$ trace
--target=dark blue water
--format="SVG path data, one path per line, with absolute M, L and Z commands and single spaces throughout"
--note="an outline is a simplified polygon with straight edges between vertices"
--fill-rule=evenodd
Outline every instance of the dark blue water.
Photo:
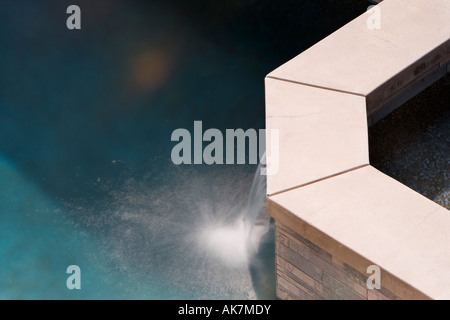
M 194 120 L 202 120 L 204 128 L 233 129 L 264 128 L 264 75 L 366 10 L 366 1 L 205 1 L 124 1 L 113 0 L 77 1 L 82 13 L 82 30 L 70 31 L 66 29 L 66 9 L 70 2 L 56 0 L 30 1 L 1 1 L 0 15 L 0 207 L 0 298 L 82 299 L 273 298 L 273 239 L 268 233 L 262 241 L 260 255 L 243 263 L 230 264 L 204 244 L 205 238 L 198 237 L 212 226 L 227 226 L 246 209 L 256 165 L 174 166 L 170 158 L 172 131 L 178 128 L 192 129 Z M 82 290 L 68 290 L 66 268 L 73 264 L 81 266 Z

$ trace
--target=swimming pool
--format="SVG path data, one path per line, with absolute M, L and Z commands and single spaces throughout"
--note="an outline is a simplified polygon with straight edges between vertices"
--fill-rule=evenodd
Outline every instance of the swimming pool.
M 0 58 L 1 70 L 0 123 L 0 299 L 237 299 L 274 298 L 273 273 L 273 236 L 269 232 L 258 257 L 248 261 L 228 252 L 236 243 L 220 246 L 227 239 L 234 236 L 229 227 L 246 208 L 257 165 L 176 166 L 170 161 L 171 133 L 178 128 L 191 128 L 194 120 L 201 120 L 205 126 L 222 130 L 229 128 L 264 129 L 264 75 L 304 50 L 366 10 L 368 4 L 364 1 L 228 1 L 219 3 L 201 0 L 185 1 L 78 1 L 82 14 L 82 30 L 68 31 L 66 25 L 68 1 L 12 1 L 0 14 Z M 66 267 L 75 264 L 81 268 L 81 290 L 68 290 Z M 219 228 L 222 233 L 220 238 L 211 238 L 208 231 Z M 207 245 L 216 241 L 216 247 Z

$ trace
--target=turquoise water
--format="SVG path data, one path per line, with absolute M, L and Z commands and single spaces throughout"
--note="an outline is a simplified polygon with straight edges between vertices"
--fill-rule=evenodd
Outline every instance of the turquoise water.
M 57 0 L 37 1 L 2 1 L 0 37 L 0 222 L 0 299 L 197 299 L 204 298 L 241 299 L 274 298 L 273 275 L 273 231 L 266 232 L 258 254 L 250 258 L 240 254 L 242 244 L 238 220 L 244 215 L 256 167 L 252 165 L 216 166 L 174 166 L 170 159 L 172 131 L 178 128 L 192 129 L 194 120 L 202 120 L 205 128 L 264 128 L 264 76 L 279 65 L 301 52 L 364 11 L 368 5 L 363 1 L 207 1 L 78 1 L 82 14 L 82 31 L 66 30 L 66 8 L 71 3 Z M 81 290 L 68 290 L 66 268 L 74 264 L 81 268 Z

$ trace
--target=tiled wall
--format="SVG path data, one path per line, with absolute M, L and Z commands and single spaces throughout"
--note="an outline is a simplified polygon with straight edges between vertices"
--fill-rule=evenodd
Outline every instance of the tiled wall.
M 344 263 L 329 253 L 282 224 L 276 222 L 276 253 L 277 275 L 277 294 L 280 299 L 289 300 L 331 299 L 334 300 L 349 299 L 354 300 L 384 300 L 399 299 L 396 295 L 383 288 L 379 290 L 375 289 L 368 289 L 366 283 L 368 275 L 362 274 L 350 266 Z

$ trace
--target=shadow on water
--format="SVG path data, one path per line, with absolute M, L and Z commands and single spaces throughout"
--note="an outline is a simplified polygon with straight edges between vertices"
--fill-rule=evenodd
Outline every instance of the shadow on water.
M 272 219 L 270 225 L 266 233 L 264 233 L 260 240 L 259 247 L 257 248 L 257 252 L 249 264 L 249 270 L 254 290 L 258 299 L 266 300 L 269 299 L 276 299 L 276 276 L 275 253 L 275 229 Z
M 180 298 L 254 298 L 247 266 L 224 268 L 222 260 L 213 258 L 199 247 L 196 233 L 206 222 L 223 223 L 234 220 L 245 207 L 255 168 L 251 166 L 174 166 L 170 159 L 172 131 L 179 127 L 192 130 L 193 120 L 202 120 L 205 128 L 264 128 L 264 75 L 366 10 L 365 1 L 289 1 L 255 0 L 214 2 L 204 0 L 182 1 L 121 1 L 117 0 L 77 1 L 82 11 L 82 31 L 69 31 L 65 28 L 69 1 L 41 1 L 21 0 L 11 2 L 0 11 L 0 66 L 2 70 L 0 81 L 0 152 L 6 169 L 20 173 L 20 180 L 0 180 L 0 189 L 6 200 L 2 204 L 1 223 L 28 232 L 11 232 L 7 242 L 0 238 L 9 267 L 3 273 L 0 285 L 8 297 L 10 279 L 27 279 L 25 269 L 42 254 L 47 260 L 40 265 L 49 275 L 61 272 L 51 261 L 58 261 L 60 252 L 66 250 L 64 236 L 71 233 L 74 251 L 80 234 L 92 235 L 88 242 L 95 242 L 107 253 L 97 254 L 97 247 L 83 248 L 83 252 L 90 251 L 94 264 L 106 270 L 118 270 L 120 282 L 105 275 L 105 283 L 117 282 L 117 291 L 106 292 L 108 287 L 97 287 L 93 296 L 81 291 L 89 297 Z M 254 283 L 266 283 L 255 279 L 272 267 L 270 240 L 273 236 L 269 231 L 261 244 L 259 261 L 270 261 L 250 266 Z M 24 280 L 23 287 L 14 287 L 15 292 L 48 290 L 46 297 L 60 297 L 57 286 L 40 285 L 36 287 Z M 51 239 L 36 219 L 50 222 L 66 219 L 63 226 L 57 225 L 58 232 Z M 28 252 L 25 248 L 34 248 L 27 260 L 21 260 L 11 252 Z M 49 242 L 60 245 L 53 252 L 45 251 Z M 24 185 L 36 187 L 22 195 Z M 32 279 L 46 279 L 40 273 Z M 74 253 L 67 262 L 78 257 Z M 154 287 L 142 285 L 150 281 Z

